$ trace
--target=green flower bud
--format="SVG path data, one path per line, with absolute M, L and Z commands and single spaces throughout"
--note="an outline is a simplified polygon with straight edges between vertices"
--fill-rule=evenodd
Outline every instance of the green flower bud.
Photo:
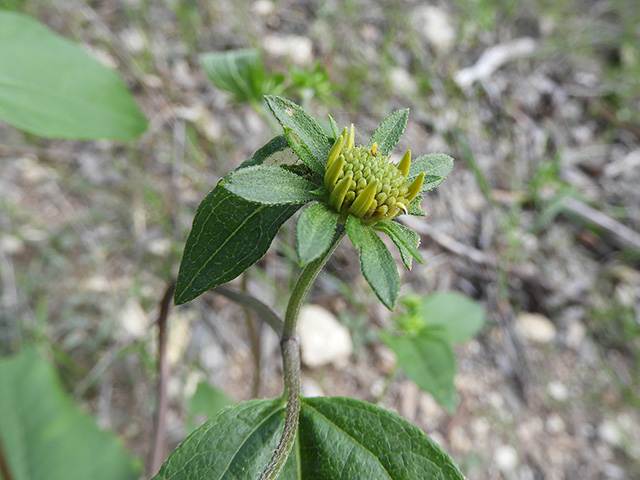
M 378 154 L 376 142 L 369 148 L 362 146 L 354 146 L 355 131 L 353 125 L 349 129 L 345 128 L 332 147 L 328 156 L 324 184 L 329 196 L 329 203 L 338 213 L 354 215 L 367 223 L 374 223 L 380 220 L 393 218 L 399 214 L 407 212 L 407 206 L 420 191 L 424 178 L 424 174 L 419 175 L 410 185 L 407 180 L 411 159 L 411 152 L 407 151 L 398 165 L 389 162 L 389 156 Z

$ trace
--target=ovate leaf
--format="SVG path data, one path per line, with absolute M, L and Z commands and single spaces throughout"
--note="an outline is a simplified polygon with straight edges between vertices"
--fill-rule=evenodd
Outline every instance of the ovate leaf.
M 315 203 L 301 212 L 296 224 L 296 249 L 300 265 L 303 266 L 321 256 L 329 247 L 335 233 L 337 223 L 340 215 L 322 203 Z
M 139 476 L 140 462 L 129 455 L 114 435 L 99 429 L 94 420 L 76 406 L 61 385 L 53 368 L 46 362 L 35 348 L 27 348 L 14 357 L 0 359 L 0 432 L 5 457 L 8 461 L 8 466 L 14 480 L 136 480 Z
M 331 145 L 319 124 L 297 104 L 278 96 L 266 95 L 265 99 L 269 107 L 278 121 L 284 128 L 291 147 L 303 162 L 315 173 L 321 177 L 324 176 L 326 158 L 330 149 Z
M 368 143 L 368 147 L 371 147 L 375 141 L 378 146 L 377 150 L 381 155 L 385 156 L 389 154 L 397 144 L 405 129 L 408 119 L 409 113 L 409 109 L 404 109 L 395 111 L 385 118 L 377 128 Z
M 45 137 L 80 139 L 108 139 L 126 141 L 134 139 L 146 130 L 147 122 L 125 84 L 117 74 L 90 56 L 76 44 L 58 35 L 31 18 L 21 14 L 0 10 L 0 117 L 21 130 Z
M 175 304 L 178 305 L 191 300 L 210 289 L 234 279 L 264 255 L 282 224 L 300 208 L 301 204 L 285 205 L 264 205 L 246 200 L 235 195 L 218 185 L 200 204 L 196 213 L 183 255 L 176 285 Z
M 454 381 L 456 370 L 456 361 L 454 352 L 448 339 L 439 330 L 425 328 L 411 335 L 407 334 L 395 335 L 382 331 L 380 335 L 385 344 L 395 353 L 399 363 L 409 378 L 417 384 L 420 389 L 429 392 L 450 414 L 455 411 L 456 403 Z
M 264 65 L 259 50 L 255 49 L 242 49 L 222 52 L 213 52 L 202 54 L 199 61 L 212 83 L 217 87 L 233 94 L 238 102 L 260 102 L 263 94 L 263 84 L 265 77 Z
M 229 174 L 222 179 L 219 184 L 232 193 L 246 200 L 267 205 L 292 204 L 302 204 L 318 198 L 318 194 L 313 193 L 319 186 L 281 167 L 262 165 L 253 166 L 239 169 Z
M 346 229 L 350 239 L 355 246 L 360 249 L 360 260 L 362 273 L 376 295 L 388 309 L 393 310 L 400 290 L 400 279 L 396 265 L 388 249 L 384 243 L 372 228 L 368 226 L 363 226 L 357 218 L 349 216 L 346 225 Z
M 420 237 L 417 233 L 402 225 L 393 221 L 382 221 L 375 224 L 375 228 L 387 234 L 392 240 L 398 249 L 405 267 L 411 271 L 411 262 L 414 257 L 418 262 L 423 263 L 422 257 L 417 248 L 420 242 Z
M 369 480 L 374 479 L 397 480 L 435 479 L 442 480 L 464 480 L 464 477 L 447 454 L 419 429 L 397 415 L 367 403 L 353 399 L 336 397 L 322 398 L 302 399 L 299 428 L 295 447 L 277 480 Z M 269 459 L 283 429 L 284 405 L 280 399 L 251 401 L 226 409 L 187 438 L 167 460 L 154 480 L 256 480 Z
M 427 192 L 434 189 L 442 183 L 450 173 L 453 167 L 453 158 L 448 155 L 440 153 L 435 153 L 419 157 L 411 162 L 409 173 L 406 180 L 410 183 L 414 179 L 421 173 L 425 171 L 425 178 L 421 189 L 421 193 Z
M 415 302 L 414 313 L 420 316 L 426 327 L 440 327 L 452 343 L 462 343 L 472 338 L 484 326 L 485 311 L 479 303 L 457 292 L 440 292 L 423 297 L 419 301 Z

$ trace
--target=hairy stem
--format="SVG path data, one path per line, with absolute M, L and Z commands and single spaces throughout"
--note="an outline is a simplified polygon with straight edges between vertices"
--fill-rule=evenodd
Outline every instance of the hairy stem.
M 284 466 L 294 443 L 297 430 L 300 408 L 300 398 L 301 388 L 299 343 L 296 332 L 298 316 L 305 298 L 313 282 L 341 241 L 345 234 L 344 224 L 338 224 L 337 229 L 331 244 L 327 251 L 317 259 L 309 263 L 303 270 L 292 292 L 287 308 L 281 340 L 281 348 L 283 356 L 285 392 L 286 396 L 286 409 L 284 430 L 277 447 L 269 463 L 260 476 L 259 480 L 275 480 Z

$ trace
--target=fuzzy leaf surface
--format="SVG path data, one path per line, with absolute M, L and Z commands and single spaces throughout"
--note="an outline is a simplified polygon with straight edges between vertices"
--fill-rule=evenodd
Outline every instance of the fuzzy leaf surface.
M 367 147 L 371 147 L 375 141 L 378 146 L 377 152 L 384 156 L 388 155 L 398 143 L 406 127 L 409 114 L 409 109 L 404 109 L 395 111 L 386 117 L 376 129 L 369 142 Z
M 349 215 L 346 225 L 346 230 L 352 243 L 360 250 L 361 271 L 376 295 L 389 310 L 393 310 L 400 291 L 400 279 L 396 265 L 387 247 L 372 227 L 362 225 L 357 218 Z
M 302 399 L 299 428 L 294 449 L 278 479 L 283 480 L 367 480 L 375 479 L 410 480 L 425 478 L 443 480 L 464 480 L 464 477 L 447 454 L 419 429 L 396 414 L 359 400 L 339 397 Z M 224 410 L 186 439 L 167 460 L 154 480 L 255 480 L 268 461 L 283 429 L 284 405 L 280 399 L 250 401 Z
M 434 153 L 421 156 L 412 161 L 407 179 L 409 183 L 415 179 L 420 173 L 425 172 L 425 176 L 423 185 L 421 189 L 421 194 L 434 189 L 443 182 L 453 169 L 453 158 L 446 154 L 438 153 Z
M 302 211 L 298 218 L 296 225 L 296 249 L 300 265 L 303 266 L 319 257 L 328 249 L 335 233 L 337 223 L 340 215 L 322 203 L 316 203 Z
M 456 362 L 455 355 L 450 342 L 438 329 L 425 328 L 413 334 L 392 335 L 386 332 L 380 332 L 381 339 L 395 354 L 399 363 L 409 378 L 417 384 L 419 388 L 430 393 L 449 413 L 454 413 L 456 406 L 456 402 L 454 381 L 456 370 Z
M 318 199 L 318 195 L 312 192 L 318 189 L 317 185 L 281 167 L 262 165 L 256 165 L 236 170 L 224 177 L 218 184 L 232 193 L 246 200 L 266 205 L 293 204 L 303 204 L 314 199 Z
M 423 263 L 422 257 L 418 250 L 420 240 L 420 236 L 412 230 L 394 221 L 382 221 L 375 224 L 375 228 L 387 234 L 391 239 L 399 250 L 403 263 L 408 270 L 411 270 L 412 259 L 415 258 L 418 262 Z
M 248 201 L 231 193 L 219 184 L 207 196 L 198 207 L 182 258 L 175 291 L 175 304 L 179 305 L 195 298 L 206 291 L 234 279 L 264 255 L 282 224 L 300 208 L 302 204 L 266 205 Z M 258 165 L 268 161 L 288 146 L 283 136 L 277 136 L 257 151 L 253 158 L 244 162 L 235 172 Z
M 267 104 L 282 127 L 289 129 L 287 136 L 291 147 L 303 162 L 315 173 L 321 177 L 324 176 L 326 159 L 331 145 L 319 124 L 306 112 L 298 105 L 281 97 L 268 95 L 264 97 Z
M 31 347 L 12 357 L 0 358 L 0 437 L 5 455 L 13 480 L 135 480 L 139 478 L 140 462 L 127 453 L 123 446 L 114 435 L 100 429 L 94 420 L 79 408 L 65 391 L 55 371 L 35 348 Z
M 124 82 L 118 74 L 90 56 L 78 45 L 55 33 L 28 16 L 12 12 L 0 10 L 0 117 L 21 130 L 45 137 L 76 139 L 107 139 L 123 141 L 133 140 L 147 129 L 147 120 L 138 107 Z

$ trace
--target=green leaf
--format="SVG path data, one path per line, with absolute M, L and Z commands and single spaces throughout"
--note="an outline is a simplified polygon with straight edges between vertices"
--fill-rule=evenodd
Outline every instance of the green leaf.
M 405 129 L 408 119 L 409 113 L 409 109 L 405 109 L 395 111 L 385 118 L 377 128 L 368 143 L 368 147 L 371 147 L 375 141 L 378 146 L 377 152 L 384 156 L 388 155 L 398 143 Z
M 300 208 L 301 204 L 274 205 L 270 206 L 248 201 L 237 196 L 218 185 L 200 204 L 196 213 L 183 255 L 176 285 L 175 304 L 179 305 L 191 300 L 210 289 L 234 279 L 264 255 L 282 224 Z
M 335 233 L 337 223 L 340 215 L 322 203 L 315 203 L 301 212 L 296 224 L 296 249 L 300 265 L 303 266 L 319 257 L 328 249 Z
M 407 213 L 410 215 L 423 217 L 427 216 L 421 207 L 421 202 L 423 198 L 422 196 L 418 195 L 411 201 L 407 208 Z
M 420 242 L 420 237 L 417 233 L 398 223 L 393 221 L 382 221 L 373 225 L 376 229 L 384 232 L 389 236 L 399 250 L 403 263 L 408 270 L 411 270 L 411 266 L 412 258 L 415 258 L 418 262 L 423 263 L 423 259 L 417 248 Z
M 80 139 L 108 139 L 126 141 L 133 140 L 146 130 L 147 122 L 125 84 L 116 73 L 88 55 L 81 47 L 48 29 L 36 21 L 24 15 L 0 10 L 0 117 L 19 129 L 45 137 Z
M 411 162 L 409 173 L 406 180 L 410 183 L 421 173 L 425 171 L 425 177 L 423 185 L 421 189 L 421 194 L 434 189 L 443 182 L 453 169 L 453 158 L 448 155 L 440 153 L 436 153 L 421 156 Z
M 312 192 L 318 189 L 317 185 L 281 167 L 261 165 L 255 165 L 236 170 L 223 178 L 219 184 L 232 193 L 246 200 L 267 205 L 292 204 L 303 204 L 318 199 L 318 195 Z
M 336 122 L 331 115 L 328 115 L 329 121 L 333 136 L 334 140 L 337 139 L 341 132 L 340 131 L 339 127 Z
M 277 480 L 354 480 L 363 479 L 414 480 L 418 479 L 465 480 L 447 453 L 419 429 L 397 415 L 365 402 L 347 398 L 332 397 L 302 399 L 299 428 L 294 450 Z M 251 401 L 226 409 L 187 438 L 167 460 L 154 480 L 256 480 L 270 458 L 283 428 L 284 406 L 280 399 Z
M 0 437 L 13 480 L 136 480 L 140 472 L 140 462 L 128 454 L 114 435 L 99 429 L 94 420 L 77 407 L 62 387 L 53 368 L 44 360 L 35 348 L 26 348 L 18 355 L 0 360 Z
M 213 84 L 220 89 L 232 93 L 237 102 L 261 103 L 263 92 L 263 85 L 265 77 L 264 65 L 259 50 L 255 49 L 242 49 L 222 52 L 213 52 L 202 54 L 199 61 Z
M 258 150 L 251 159 L 246 160 L 237 168 L 243 168 L 251 166 L 260 165 L 266 162 L 278 153 L 288 148 L 289 146 L 284 135 L 278 135 L 270 140 L 270 141 Z
M 409 309 L 411 314 L 418 314 L 426 326 L 441 328 L 452 343 L 461 343 L 470 339 L 478 333 L 484 324 L 485 318 L 485 311 L 479 303 L 457 292 L 439 292 L 424 297 L 415 295 L 410 297 L 415 298 L 414 303 L 415 307 Z
M 393 310 L 400 290 L 400 279 L 396 265 L 388 249 L 372 227 L 362 225 L 357 218 L 349 215 L 346 225 L 346 230 L 354 246 L 360 249 L 360 260 L 362 273 L 376 295 L 388 309 Z
M 456 371 L 456 361 L 454 352 L 448 339 L 439 331 L 435 329 L 425 328 L 412 335 L 405 334 L 401 335 L 393 335 L 386 332 L 380 332 L 381 339 L 396 355 L 399 363 L 409 378 L 417 384 L 419 388 L 430 393 L 449 413 L 454 413 L 456 406 L 454 379 Z
M 320 177 L 324 176 L 324 167 L 331 145 L 319 124 L 297 104 L 278 96 L 268 95 L 264 99 L 278 121 L 285 128 L 285 133 L 292 149 L 307 166 Z
M 198 426 L 203 423 L 202 417 L 205 416 L 204 420 L 208 420 L 214 416 L 225 407 L 234 403 L 225 393 L 209 384 L 205 381 L 202 381 L 197 384 L 196 390 L 190 402 L 187 416 L 186 427 L 188 432 L 192 432 Z

